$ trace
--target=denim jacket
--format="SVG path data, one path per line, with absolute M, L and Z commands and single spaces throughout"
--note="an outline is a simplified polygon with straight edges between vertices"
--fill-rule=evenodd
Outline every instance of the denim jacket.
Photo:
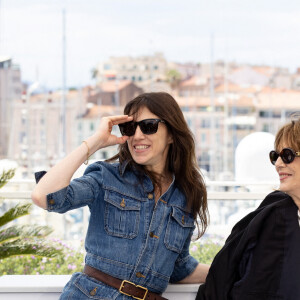
M 195 227 L 192 215 L 186 208 L 186 198 L 176 185 L 175 177 L 169 188 L 155 204 L 152 181 L 147 177 L 141 178 L 134 172 L 127 168 L 127 164 L 96 162 L 88 167 L 82 177 L 72 180 L 69 186 L 58 191 L 47 195 L 47 211 L 61 213 L 87 205 L 90 211 L 90 219 L 85 244 L 86 252 L 85 263 L 117 278 L 124 279 L 145 287 L 156 293 L 162 293 L 169 283 L 180 281 L 193 272 L 199 262 L 189 255 L 189 246 L 192 234 Z M 98 289 L 96 284 L 101 284 L 80 273 L 76 274 L 75 285 L 91 299 L 108 299 L 132 299 L 125 296 L 121 297 L 118 291 L 102 284 Z M 97 292 L 96 295 L 90 295 L 92 290 Z

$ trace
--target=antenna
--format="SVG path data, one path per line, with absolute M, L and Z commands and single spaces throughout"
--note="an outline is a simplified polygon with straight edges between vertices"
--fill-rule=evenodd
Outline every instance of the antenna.
M 1 3 L 2 5 L 1 0 L 0 1 L 0 56 L 1 54 L 2 39 L 2 25 L 1 27 L 2 23 L 1 25 L 2 18 L 2 14 Z
M 210 74 L 211 78 L 210 83 L 210 94 L 211 116 L 210 121 L 211 119 L 210 130 L 210 153 L 209 157 L 210 161 L 209 166 L 210 164 L 210 175 L 212 179 L 215 179 L 216 154 L 215 139 L 215 106 L 214 85 L 214 36 L 215 35 L 211 34 L 211 55 Z
M 63 8 L 62 13 L 62 29 L 63 27 L 62 34 L 62 100 L 61 115 L 62 135 L 62 141 L 61 156 L 64 156 L 66 153 L 66 13 L 65 8 Z

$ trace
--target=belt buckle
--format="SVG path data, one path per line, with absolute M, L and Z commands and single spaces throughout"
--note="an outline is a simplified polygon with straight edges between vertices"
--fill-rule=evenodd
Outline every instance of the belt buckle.
M 139 285 L 135 285 L 135 284 L 129 281 L 125 280 L 123 280 L 119 289 L 119 292 L 123 294 L 138 300 L 145 300 L 146 297 L 148 292 L 148 289 L 144 287 Z M 140 288 L 144 290 L 145 290 L 145 294 L 144 294 L 143 298 L 135 297 L 122 291 L 122 287 L 123 288 L 125 283 L 127 283 L 135 286 L 136 287 Z
M 136 297 L 132 296 L 134 299 L 141 300 L 145 300 L 146 297 L 148 292 L 148 289 L 142 286 L 138 285 L 137 286 L 137 287 L 142 289 L 145 290 L 145 293 L 143 298 Z

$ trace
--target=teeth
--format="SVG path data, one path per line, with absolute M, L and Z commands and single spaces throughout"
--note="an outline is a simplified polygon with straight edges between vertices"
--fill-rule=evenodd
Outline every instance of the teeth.
M 280 174 L 280 178 L 288 176 L 292 176 L 289 174 Z
M 149 147 L 150 146 L 144 145 L 138 145 L 140 146 L 135 146 L 136 149 L 140 150 L 141 149 L 145 149 Z

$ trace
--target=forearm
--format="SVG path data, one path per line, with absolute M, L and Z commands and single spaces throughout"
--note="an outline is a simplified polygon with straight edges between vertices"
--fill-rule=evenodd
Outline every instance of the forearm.
M 97 150 L 94 145 L 96 144 L 92 141 L 96 138 L 92 136 L 86 139 L 88 146 L 84 143 L 83 143 L 48 171 L 41 179 L 34 189 L 32 193 L 32 199 L 35 204 L 43 208 L 47 207 L 46 199 L 46 195 L 57 191 L 69 185 L 72 177 L 76 171 L 87 159 L 87 155 L 89 154 L 89 156 Z
M 201 264 L 199 263 L 194 271 L 188 276 L 179 282 L 178 283 L 186 284 L 199 283 L 204 283 L 206 279 L 210 266 L 210 265 L 205 264 Z
M 117 144 L 121 144 L 127 141 L 128 137 L 124 136 L 120 137 L 111 134 L 112 127 L 121 123 L 131 121 L 133 116 L 121 115 L 120 116 L 104 117 L 101 120 L 98 130 L 90 137 L 86 139 L 86 143 L 83 143 L 52 168 L 50 169 L 48 173 L 44 175 L 35 188 L 32 193 L 32 199 L 35 204 L 43 208 L 47 208 L 46 198 L 47 194 L 55 192 L 69 185 L 71 178 L 75 172 L 88 157 L 98 150 L 105 147 Z

